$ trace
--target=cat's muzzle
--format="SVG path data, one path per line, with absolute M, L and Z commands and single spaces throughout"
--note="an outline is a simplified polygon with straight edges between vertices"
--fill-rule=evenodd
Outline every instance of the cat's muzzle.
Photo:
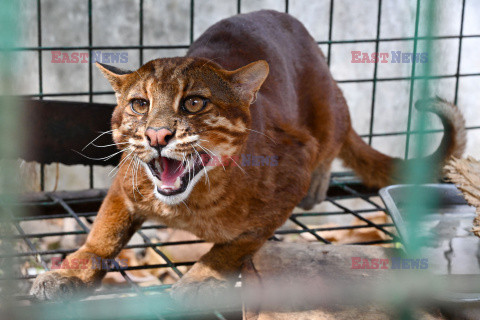
M 158 192 L 165 196 L 169 196 L 181 193 L 185 191 L 188 185 L 199 172 L 207 165 L 211 158 L 207 153 L 200 153 L 199 154 L 186 157 L 185 160 L 181 161 L 169 157 L 159 156 L 148 163 L 148 166 L 153 176 Z

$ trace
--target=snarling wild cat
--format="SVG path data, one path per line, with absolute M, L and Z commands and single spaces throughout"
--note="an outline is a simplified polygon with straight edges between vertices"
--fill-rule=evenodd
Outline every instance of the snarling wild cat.
M 110 66 L 97 64 L 116 92 L 117 104 L 112 117 L 113 140 L 124 153 L 119 171 L 102 205 L 85 244 L 66 259 L 114 258 L 146 219 L 154 219 L 172 227 L 189 231 L 214 245 L 172 289 L 175 298 L 187 296 L 192 292 L 199 294 L 230 284 L 235 279 L 243 262 L 256 252 L 278 227 L 283 224 L 297 204 L 307 209 L 324 199 L 328 186 L 331 163 L 337 156 L 354 169 L 367 185 L 381 187 L 396 181 L 394 168 L 406 164 L 376 151 L 363 141 L 352 128 L 347 105 L 341 91 L 332 77 L 320 49 L 301 23 L 289 15 L 270 11 L 262 11 L 232 17 L 210 27 L 191 47 L 185 57 L 157 59 L 147 63 L 134 72 L 120 70 Z M 32 292 L 38 299 L 53 299 L 66 296 L 82 288 L 96 288 L 106 271 L 88 267 L 80 270 L 63 269 L 45 273 L 36 279 Z M 453 155 L 460 156 L 465 146 L 464 121 L 457 107 L 438 98 L 417 105 L 420 109 L 436 113 L 443 121 L 445 134 L 437 151 L 431 157 L 441 161 Z M 256 157 L 276 160 L 268 165 L 256 165 L 251 161 Z

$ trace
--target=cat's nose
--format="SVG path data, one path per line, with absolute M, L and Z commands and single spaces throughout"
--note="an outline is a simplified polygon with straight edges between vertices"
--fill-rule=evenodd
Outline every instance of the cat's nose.
M 166 128 L 153 128 L 149 127 L 146 131 L 145 134 L 147 138 L 147 139 L 152 147 L 162 146 L 166 146 L 168 142 L 171 138 L 173 136 L 173 132 L 170 130 Z

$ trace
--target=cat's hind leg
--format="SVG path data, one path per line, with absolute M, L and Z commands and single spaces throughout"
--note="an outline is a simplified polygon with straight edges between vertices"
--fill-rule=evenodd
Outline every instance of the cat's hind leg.
M 321 164 L 313 171 L 312 175 L 309 189 L 306 195 L 297 206 L 305 210 L 311 210 L 315 205 L 320 203 L 325 200 L 329 186 L 331 173 L 331 163 L 326 164 Z
M 257 251 L 267 240 L 273 233 L 274 228 L 270 227 L 265 230 L 256 228 L 241 235 L 232 241 L 224 243 L 216 243 L 209 252 L 204 255 L 200 259 L 172 288 L 171 295 L 175 300 L 184 302 L 186 305 L 198 307 L 207 304 L 213 304 L 221 306 L 232 298 L 233 291 L 232 290 L 238 278 L 243 263 Z

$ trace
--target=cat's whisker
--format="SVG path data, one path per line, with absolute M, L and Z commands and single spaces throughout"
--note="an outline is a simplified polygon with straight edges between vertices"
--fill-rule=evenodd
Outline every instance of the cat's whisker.
M 203 146 L 198 143 L 196 144 L 206 151 L 208 151 L 211 155 L 215 157 L 220 157 L 210 149 L 205 146 Z M 201 139 L 197 139 L 200 141 L 210 142 L 208 141 L 210 140 Z
M 218 159 L 224 170 L 225 172 L 226 170 L 226 169 L 224 165 L 223 166 L 223 161 L 215 154 L 210 150 L 208 148 L 204 147 L 198 143 L 196 143 L 196 145 L 203 149 L 207 154 L 211 154 L 212 157 Z
M 191 175 L 190 170 L 190 164 L 188 158 L 188 156 L 186 156 L 185 159 L 186 164 L 186 168 L 188 168 L 188 178 L 189 182 L 188 182 L 189 184 L 191 180 L 190 179 Z
M 185 163 L 186 161 L 185 154 L 187 153 L 183 152 L 182 153 L 182 163 Z
M 144 196 L 140 191 L 138 188 L 138 171 L 140 168 L 140 164 L 141 166 L 140 160 L 139 158 L 135 156 L 137 163 L 135 174 L 135 179 L 136 189 L 139 194 L 140 194 L 143 198 Z
M 209 190 L 210 188 L 210 183 L 207 170 L 206 171 L 205 165 L 204 165 L 200 155 L 197 150 L 193 147 L 192 148 L 197 155 L 198 159 L 199 157 L 200 162 L 203 167 L 204 173 L 205 171 L 206 179 L 205 183 L 206 185 L 208 181 Z
M 106 134 L 114 132 L 113 131 L 113 129 L 108 131 L 103 132 L 99 133 L 101 134 L 99 135 L 86 145 L 82 150 L 82 151 L 84 150 L 90 145 L 94 142 L 101 137 Z
M 144 199 L 145 197 L 140 191 L 140 189 L 138 189 L 138 170 L 141 170 L 141 166 L 140 159 L 137 158 L 138 162 L 137 169 L 137 173 L 135 174 L 137 181 L 137 189 L 138 193 L 140 193 L 141 194 Z
M 184 200 L 180 201 L 183 203 L 191 214 L 193 214 L 193 213 L 186 203 L 185 202 Z
M 182 164 L 181 162 L 175 170 L 174 173 L 175 173 L 182 168 Z
M 111 170 L 108 176 L 110 176 L 115 169 L 118 169 L 117 173 L 118 172 L 128 158 L 133 152 L 132 150 L 125 158 L 120 161 L 120 163 Z
M 137 185 L 137 172 L 138 160 L 136 156 L 134 156 L 134 157 L 133 174 L 134 172 L 133 178 L 132 176 L 135 186 L 135 190 L 139 191 L 138 190 Z
M 82 153 L 72 149 L 72 151 L 73 151 L 78 154 L 90 160 L 99 161 L 106 161 L 112 158 L 118 154 L 123 152 L 129 148 L 130 147 L 128 147 L 119 151 L 114 153 L 114 154 L 104 157 L 100 158 L 95 158 L 89 157 L 83 154 Z
M 185 152 L 182 152 L 182 164 L 185 164 L 186 163 Z M 188 168 L 186 165 L 185 168 Z
M 136 165 L 132 166 L 131 173 L 132 188 L 132 192 L 134 197 L 134 201 L 137 202 L 136 198 L 134 182 L 135 182 L 134 179 L 134 166 Z M 133 156 L 131 160 L 128 168 L 127 169 L 127 173 L 129 169 L 131 164 L 132 164 L 132 162 L 135 158 L 135 156 Z
M 223 168 L 223 171 L 226 171 L 225 166 L 224 166 L 222 161 L 217 155 L 210 151 L 204 148 L 204 147 L 197 143 L 197 147 L 198 145 L 207 155 L 212 156 L 210 157 L 214 160 L 212 164 L 212 165 L 216 165 L 215 162 L 216 161 L 218 161 Z M 210 160 L 206 163 L 210 162 Z M 202 163 L 203 165 L 203 160 Z
M 97 131 L 97 133 L 114 134 L 113 133 L 114 129 L 107 131 L 104 132 L 102 131 Z M 118 134 L 122 136 L 127 136 L 127 135 L 119 133 Z
M 129 156 L 130 160 L 129 164 L 126 170 L 125 169 L 124 178 L 123 180 L 124 182 L 127 177 L 128 172 L 131 166 L 133 159 L 133 157 L 131 156 Z
M 231 157 L 229 157 L 236 165 L 244 174 L 247 174 L 245 170 Z
M 191 181 L 192 176 L 191 178 L 192 170 L 190 168 L 190 159 L 189 161 L 188 157 L 186 158 L 187 162 L 187 167 L 189 168 L 188 172 L 189 178 L 189 185 Z
M 121 145 L 128 144 L 131 142 L 122 142 L 120 143 L 116 143 L 105 145 L 97 145 L 93 143 L 91 144 L 92 146 L 101 148 L 106 147 Z
M 203 146 L 199 145 L 202 149 L 203 149 L 209 154 L 211 154 L 212 158 L 217 159 L 223 168 L 224 170 L 225 173 L 226 171 L 226 169 L 223 163 L 223 160 L 219 156 L 214 153 L 209 149 Z
M 263 135 L 268 138 L 273 142 L 276 144 L 278 143 L 271 137 L 261 132 L 251 129 L 245 128 L 247 130 Z
M 124 157 L 114 169 L 113 168 L 111 172 L 116 169 L 118 168 L 119 170 L 120 168 L 125 162 L 128 158 L 130 156 L 131 156 L 134 151 L 133 150 L 129 152 L 131 153 L 126 154 L 128 155 Z

